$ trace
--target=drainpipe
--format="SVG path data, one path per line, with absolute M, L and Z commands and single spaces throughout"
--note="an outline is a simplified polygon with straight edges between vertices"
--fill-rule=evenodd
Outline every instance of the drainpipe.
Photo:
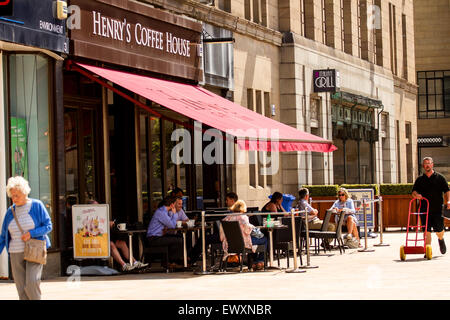
M 380 135 L 380 115 L 384 110 L 384 106 L 385 105 L 381 104 L 381 110 L 377 115 L 377 124 L 378 128 L 377 128 Z M 381 173 L 378 169 L 378 188 L 381 186 L 379 186 L 381 179 Z M 374 167 L 375 171 L 377 169 L 376 166 Z M 382 148 L 381 149 L 381 157 L 382 155 Z M 382 145 L 380 146 L 382 147 Z M 375 162 L 376 164 L 376 161 Z

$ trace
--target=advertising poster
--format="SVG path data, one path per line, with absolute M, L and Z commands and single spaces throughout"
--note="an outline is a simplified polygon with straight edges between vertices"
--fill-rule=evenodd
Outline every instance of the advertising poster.
M 90 204 L 88 205 L 72 205 L 72 211 L 74 259 L 95 258 L 107 258 L 110 256 L 109 211 L 109 204 Z
M 356 216 L 358 220 L 358 226 L 364 229 L 364 216 L 363 199 L 370 200 L 374 199 L 374 189 L 348 189 L 349 196 L 354 202 L 356 212 Z M 374 228 L 374 203 L 366 203 L 367 225 L 368 228 Z
M 26 119 L 22 118 L 11 117 L 11 136 L 12 170 L 13 176 L 22 176 L 28 180 L 28 165 L 27 142 L 27 126 Z

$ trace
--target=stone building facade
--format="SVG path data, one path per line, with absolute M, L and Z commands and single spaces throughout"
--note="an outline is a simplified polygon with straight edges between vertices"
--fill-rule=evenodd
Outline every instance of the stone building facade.
M 450 110 L 450 57 L 447 52 L 450 45 L 450 3 L 444 0 L 426 1 L 419 0 L 414 2 L 415 49 L 417 80 L 419 86 L 418 99 L 418 118 L 417 123 L 418 145 L 418 151 L 419 162 L 424 157 L 429 156 L 433 157 L 436 171 L 440 172 L 450 179 L 450 128 L 449 124 Z
M 280 154 L 279 172 L 271 177 L 259 175 L 262 156 L 247 154 L 247 160 L 258 158 L 254 163 L 233 165 L 233 189 L 250 205 L 261 206 L 274 191 L 295 194 L 300 186 L 306 184 L 359 183 L 404 183 L 413 181 L 418 172 L 417 153 L 416 97 L 417 93 L 415 65 L 413 1 L 347 0 L 240 0 L 209 0 L 177 2 L 158 0 L 146 0 L 145 3 L 176 12 L 229 31 L 235 40 L 232 51 L 234 56 L 232 98 L 235 102 L 301 130 L 332 140 L 339 149 L 331 154 L 296 152 Z M 313 70 L 334 69 L 339 72 L 340 93 L 313 92 Z

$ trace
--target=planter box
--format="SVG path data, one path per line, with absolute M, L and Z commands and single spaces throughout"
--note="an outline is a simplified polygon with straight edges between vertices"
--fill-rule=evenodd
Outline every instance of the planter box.
M 411 195 L 382 195 L 383 201 L 383 228 L 391 227 L 395 227 L 406 228 L 408 223 L 409 202 L 410 202 L 412 198 Z
M 318 213 L 320 219 L 323 220 L 325 216 L 326 210 L 330 208 L 332 205 L 337 199 L 337 197 L 335 196 L 317 196 L 315 197 L 311 197 L 313 201 L 320 200 L 329 200 L 329 202 L 312 203 L 312 207 L 318 210 L 319 211 L 319 215 Z

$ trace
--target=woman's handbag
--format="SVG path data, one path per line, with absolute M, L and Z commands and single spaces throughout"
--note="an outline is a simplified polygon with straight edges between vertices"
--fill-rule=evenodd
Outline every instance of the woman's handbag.
M 47 257 L 46 240 L 40 240 L 31 238 L 25 242 L 24 256 L 24 260 L 31 262 L 45 265 L 46 263 Z M 22 234 L 24 234 L 24 232 L 20 225 L 16 216 L 14 208 L 11 205 L 11 209 L 13 213 L 14 218 L 18 227 Z
M 259 239 L 263 238 L 264 236 L 264 235 L 257 226 L 252 229 L 251 236 L 256 238 Z

